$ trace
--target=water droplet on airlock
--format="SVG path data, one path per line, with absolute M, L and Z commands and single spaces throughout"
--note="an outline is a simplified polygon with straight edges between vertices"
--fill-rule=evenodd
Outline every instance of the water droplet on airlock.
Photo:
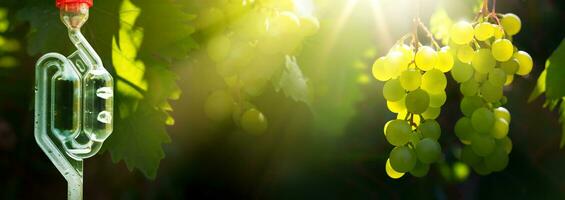
M 108 99 L 112 97 L 113 95 L 113 91 L 111 87 L 104 87 L 97 89 L 96 94 L 99 97 L 103 99 Z
M 100 122 L 108 124 L 112 122 L 112 116 L 110 112 L 106 111 L 103 111 L 99 113 L 97 117 L 97 120 Z

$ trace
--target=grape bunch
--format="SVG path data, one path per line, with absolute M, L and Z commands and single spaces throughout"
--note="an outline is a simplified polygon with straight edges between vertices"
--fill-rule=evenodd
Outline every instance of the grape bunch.
M 456 59 L 451 74 L 454 80 L 460 84 L 459 88 L 463 98 L 460 104 L 460 108 L 464 116 L 457 121 L 455 127 L 455 134 L 464 145 L 461 151 L 461 159 L 472 167 L 479 174 L 484 175 L 506 169 L 512 147 L 512 143 L 508 136 L 510 117 L 509 111 L 502 106 L 507 102 L 507 98 L 503 95 L 504 86 L 510 85 L 515 75 L 525 76 L 529 74 L 533 65 L 532 59 L 528 53 L 518 50 L 512 43 L 512 36 L 518 33 L 521 28 L 520 18 L 513 14 L 501 14 L 490 13 L 485 16 L 480 16 L 473 24 L 463 21 L 455 23 L 450 30 L 450 45 L 456 53 Z
M 445 90 L 447 83 L 445 73 L 450 71 L 453 65 L 453 56 L 448 46 L 438 49 L 428 46 L 422 46 L 417 42 L 410 46 L 400 42 L 389 51 L 387 55 L 379 58 L 373 63 L 372 74 L 377 80 L 385 82 L 383 89 L 383 95 L 387 102 L 387 106 L 390 111 L 397 114 L 397 119 L 389 121 L 384 126 L 385 139 L 394 146 L 385 165 L 386 172 L 389 177 L 396 179 L 401 177 L 408 172 L 414 176 L 419 177 L 425 176 L 428 172 L 431 164 L 441 159 L 442 151 L 438 140 L 441 134 L 440 124 L 435 120 L 441 112 L 441 106 L 446 102 L 446 94 Z
M 241 127 L 244 131 L 254 134 L 261 134 L 267 130 L 268 124 L 265 115 L 254 105 L 250 102 L 251 98 L 261 95 L 272 78 L 281 71 L 285 63 L 285 56 L 299 54 L 303 40 L 317 32 L 319 28 L 318 19 L 310 15 L 299 15 L 293 0 L 261 0 L 253 1 L 231 0 L 222 0 L 220 1 L 201 1 L 202 7 L 195 24 L 199 32 L 208 37 L 202 38 L 208 59 L 215 65 L 216 72 L 224 79 L 226 88 L 212 92 L 208 97 L 205 103 L 205 112 L 209 119 L 220 122 L 232 118 L 237 126 Z

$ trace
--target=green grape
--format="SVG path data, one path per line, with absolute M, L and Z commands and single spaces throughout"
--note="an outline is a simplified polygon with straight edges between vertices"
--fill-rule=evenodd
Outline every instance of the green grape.
M 402 72 L 399 79 L 401 84 L 404 89 L 408 91 L 412 91 L 417 89 L 420 87 L 422 80 L 422 76 L 418 70 L 413 69 L 409 69 L 407 70 Z
M 398 172 L 404 173 L 409 171 L 413 169 L 415 166 L 417 159 L 416 153 L 413 150 L 406 146 L 402 146 L 404 147 L 396 147 L 391 151 L 390 156 L 390 164 L 393 169 Z
M 429 164 L 425 164 L 421 162 L 417 162 L 415 166 L 409 173 L 414 176 L 420 178 L 426 176 L 429 171 L 430 167 L 430 165 Z
M 445 91 L 442 91 L 438 93 L 434 93 L 430 94 L 430 104 L 429 106 L 434 108 L 438 108 L 442 106 L 445 102 L 447 97 Z
M 454 130 L 456 135 L 460 140 L 464 140 L 469 141 L 471 140 L 471 136 L 474 135 L 475 131 L 472 126 L 470 118 L 466 117 L 462 117 L 456 122 Z
M 410 125 L 407 121 L 403 120 L 392 120 L 388 125 L 386 130 L 385 131 L 386 138 L 389 143 L 395 146 L 402 146 L 406 144 L 409 140 L 412 130 Z
M 394 50 L 394 51 L 389 52 L 387 55 L 385 63 L 385 69 L 390 76 L 395 79 L 399 76 L 401 72 L 407 69 L 409 61 L 405 60 L 405 56 L 399 51 Z
M 222 90 L 219 90 L 212 93 L 206 100 L 204 107 L 206 116 L 210 119 L 214 121 L 222 121 L 228 118 L 233 113 L 234 107 L 235 102 L 231 95 L 226 91 Z
M 480 97 L 476 96 L 465 96 L 462 100 L 460 104 L 460 108 L 462 112 L 465 116 L 471 117 L 474 111 L 484 106 L 483 100 Z
M 465 145 L 461 150 L 461 160 L 467 164 L 474 166 L 481 162 L 481 157 L 478 156 L 474 151 L 470 145 Z
M 409 46 L 405 44 L 399 44 L 401 45 L 396 45 L 392 48 L 394 49 L 401 52 L 404 60 L 405 62 L 409 63 L 414 60 L 415 55 L 414 54 L 413 49 Z
M 418 142 L 415 149 L 417 157 L 418 157 L 419 161 L 420 161 L 425 164 L 429 164 L 435 162 L 440 158 L 441 154 L 441 148 L 438 142 L 437 141 L 430 138 L 424 138 Z
M 497 172 L 502 170 L 505 169 L 508 164 L 509 158 L 507 153 L 505 152 L 504 147 L 500 146 L 497 146 L 492 153 L 491 153 L 484 158 L 484 160 L 486 167 L 493 171 Z
M 223 35 L 219 35 L 209 40 L 207 46 L 207 51 L 208 55 L 213 61 L 218 62 L 222 62 L 228 55 L 230 51 L 231 46 L 231 42 L 229 38 Z
M 505 34 L 503 28 L 497 25 L 493 25 L 494 29 L 494 37 L 495 39 L 499 39 L 503 38 Z
M 451 27 L 450 32 L 450 36 L 451 40 L 457 44 L 468 44 L 473 39 L 474 31 L 473 27 L 470 23 L 463 21 L 461 21 L 456 23 Z
M 504 62 L 509 60 L 512 56 L 514 52 L 514 48 L 512 44 L 509 40 L 505 39 L 498 39 L 493 42 L 493 43 L 491 47 L 492 49 L 492 55 L 497 61 Z
M 234 103 L 234 108 L 232 114 L 232 118 L 236 126 L 241 127 L 240 121 L 241 123 L 241 118 L 245 111 L 255 108 L 256 108 L 255 105 L 254 105 L 247 101 L 245 101 L 238 103 Z
M 389 121 L 387 121 L 384 126 L 383 129 L 383 134 L 386 136 L 387 131 L 386 131 L 388 127 L 393 120 Z
M 435 119 L 439 116 L 441 112 L 441 108 L 435 107 L 428 107 L 425 112 L 422 113 L 421 115 L 422 115 L 424 119 Z
M 480 92 L 483 98 L 487 101 L 493 103 L 498 101 L 502 98 L 503 94 L 502 95 L 503 90 L 502 86 L 497 86 L 493 84 L 490 82 L 485 82 L 481 85 L 480 90 Z
M 487 108 L 482 107 L 474 111 L 471 117 L 471 123 L 474 129 L 482 133 L 489 133 L 491 130 L 493 126 L 495 121 L 494 114 L 492 111 Z
M 384 98 L 388 101 L 398 101 L 402 99 L 406 94 L 405 90 L 402 87 L 399 80 L 397 79 L 391 79 L 386 82 L 383 87 L 383 94 Z
M 478 93 L 479 87 L 479 83 L 476 81 L 472 79 L 465 82 L 460 85 L 460 92 L 465 96 L 474 96 Z
M 402 177 L 405 173 L 398 172 L 393 169 L 390 163 L 390 159 L 391 158 L 387 159 L 385 166 L 385 170 L 387 174 L 390 178 L 397 179 Z
M 509 124 L 511 120 L 511 116 L 509 112 L 506 108 L 502 107 L 497 107 L 499 108 L 494 109 L 494 114 L 496 118 L 501 118 L 508 122 L 508 124 Z
M 482 161 L 473 166 L 473 168 L 477 174 L 482 175 L 487 175 L 491 173 L 492 173 L 492 169 L 491 171 L 486 165 L 483 159 Z
M 505 149 L 506 154 L 509 154 L 512 150 L 512 142 L 508 136 L 505 137 L 501 139 L 497 139 L 496 141 L 496 145 L 499 146 L 503 147 L 504 151 Z
M 300 21 L 299 19 L 294 13 L 286 11 L 282 12 L 270 19 L 268 28 L 269 27 L 268 31 L 271 36 L 276 37 L 281 36 L 285 36 L 300 32 Z
M 472 78 L 474 71 L 473 67 L 469 64 L 459 62 L 455 62 L 455 63 L 452 69 L 451 74 L 454 80 L 460 83 L 464 82 Z
M 433 120 L 429 119 L 431 120 L 426 120 L 418 126 L 418 130 L 422 135 L 425 138 L 429 138 L 434 140 L 438 140 L 441 134 L 441 128 L 439 124 L 436 120 Z
M 531 57 L 527 52 L 521 51 L 519 51 L 514 54 L 514 58 L 516 58 L 519 64 L 519 68 L 516 74 L 523 76 L 524 76 L 530 73 L 532 69 L 533 65 L 533 62 Z
M 507 76 L 503 69 L 498 68 L 494 68 L 488 75 L 488 79 L 487 80 L 495 86 L 499 86 L 502 87 L 506 81 L 506 78 Z
M 465 46 L 460 47 L 457 52 L 457 57 L 461 62 L 465 63 L 469 63 L 474 60 L 475 52 L 472 47 L 468 45 L 463 45 Z
M 301 16 L 300 19 L 300 28 L 302 35 L 307 36 L 311 36 L 317 33 L 320 27 L 320 26 L 319 22 L 317 18 L 313 16 Z
M 406 95 L 406 107 L 408 112 L 416 114 L 420 114 L 426 111 L 426 110 L 429 106 L 430 99 L 428 93 L 422 89 L 418 89 L 411 92 Z
M 424 71 L 427 71 L 433 69 L 437 62 L 437 56 L 438 58 L 437 52 L 431 47 L 427 46 L 423 46 L 418 49 L 418 50 L 415 56 L 415 60 L 416 66 L 420 69 Z
M 479 156 L 483 156 L 483 157 L 488 155 L 494 150 L 496 146 L 494 138 L 488 136 L 474 135 L 471 138 L 471 146 L 473 151 Z
M 390 79 L 392 75 L 387 72 L 389 71 L 385 69 L 385 57 L 379 57 L 374 63 L 372 67 L 372 74 L 374 78 L 380 81 L 386 81 Z
M 268 126 L 268 123 L 266 117 L 261 112 L 254 108 L 248 110 L 242 115 L 240 124 L 243 130 L 250 134 L 259 135 L 263 133 L 267 130 Z
M 453 55 L 452 50 L 447 46 L 443 47 L 442 47 L 440 51 L 437 54 L 437 63 L 435 67 L 435 69 L 437 69 L 444 73 L 450 71 L 452 68 L 454 64 Z
M 507 34 L 511 36 L 516 34 L 520 31 L 521 27 L 521 21 L 519 17 L 514 14 L 510 13 L 507 13 L 502 17 L 501 24 Z
M 389 101 L 387 101 L 387 106 L 390 111 L 394 113 L 399 113 L 406 112 L 405 102 L 405 98 L 402 98 L 401 100 L 393 102 Z
M 480 41 L 484 41 L 490 38 L 494 35 L 494 28 L 491 23 L 486 22 L 482 22 L 482 23 L 477 24 L 474 29 L 474 34 L 476 39 Z
M 518 70 L 519 68 L 519 64 L 517 59 L 513 58 L 505 62 L 501 63 L 501 68 L 507 75 L 511 75 L 515 74 Z
M 487 73 L 493 69 L 494 69 L 495 65 L 496 65 L 496 61 L 493 57 L 490 49 L 482 48 L 475 52 L 475 54 L 472 60 L 472 65 L 477 72 L 482 73 Z
M 495 139 L 501 139 L 507 136 L 509 129 L 509 125 L 507 121 L 502 118 L 496 118 L 493 127 L 492 133 Z
M 443 92 L 445 89 L 447 84 L 447 80 L 444 74 L 440 71 L 436 69 L 433 69 L 426 72 L 425 72 L 422 78 L 421 88 L 426 91 L 433 94 Z
M 506 79 L 506 83 L 505 81 L 504 86 L 507 86 L 511 84 L 514 78 L 514 75 L 507 75 Z
M 473 77 L 473 81 L 474 80 L 480 83 L 481 83 L 487 80 L 488 76 L 488 73 L 485 73 L 475 72 Z

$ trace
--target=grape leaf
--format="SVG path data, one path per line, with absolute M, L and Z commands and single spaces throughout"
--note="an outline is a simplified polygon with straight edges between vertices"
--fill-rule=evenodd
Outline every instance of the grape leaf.
M 281 89 L 287 97 L 291 98 L 296 101 L 303 102 L 309 105 L 310 101 L 308 90 L 308 85 L 307 80 L 304 76 L 299 66 L 296 61 L 295 57 L 286 56 L 285 65 L 281 74 L 279 78 L 273 79 L 273 83 L 276 91 L 279 92 Z
M 565 98 L 563 98 L 560 107 L 560 120 L 562 127 L 562 135 L 560 144 L 560 148 L 563 148 L 565 145 L 565 103 L 562 102 L 565 100 Z
M 546 82 L 546 97 L 550 100 L 558 100 L 565 96 L 565 87 L 563 87 L 565 84 L 565 38 L 560 44 L 558 48 L 554 51 L 548 60 Z

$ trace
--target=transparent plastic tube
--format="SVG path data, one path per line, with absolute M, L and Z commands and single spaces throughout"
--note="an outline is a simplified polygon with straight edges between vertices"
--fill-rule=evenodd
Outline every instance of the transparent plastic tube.
M 113 102 L 114 90 L 112 77 L 104 68 L 100 58 L 83 36 L 79 30 L 88 18 L 88 9 L 92 4 L 92 0 L 58 0 L 57 5 L 61 11 L 61 20 L 67 26 L 70 39 L 77 49 L 74 53 L 67 57 L 57 53 L 49 53 L 41 57 L 36 65 L 35 102 L 35 137 L 38 144 L 68 182 L 68 199 L 82 199 L 83 169 L 83 160 L 95 155 L 101 147 L 104 141 L 113 132 Z

